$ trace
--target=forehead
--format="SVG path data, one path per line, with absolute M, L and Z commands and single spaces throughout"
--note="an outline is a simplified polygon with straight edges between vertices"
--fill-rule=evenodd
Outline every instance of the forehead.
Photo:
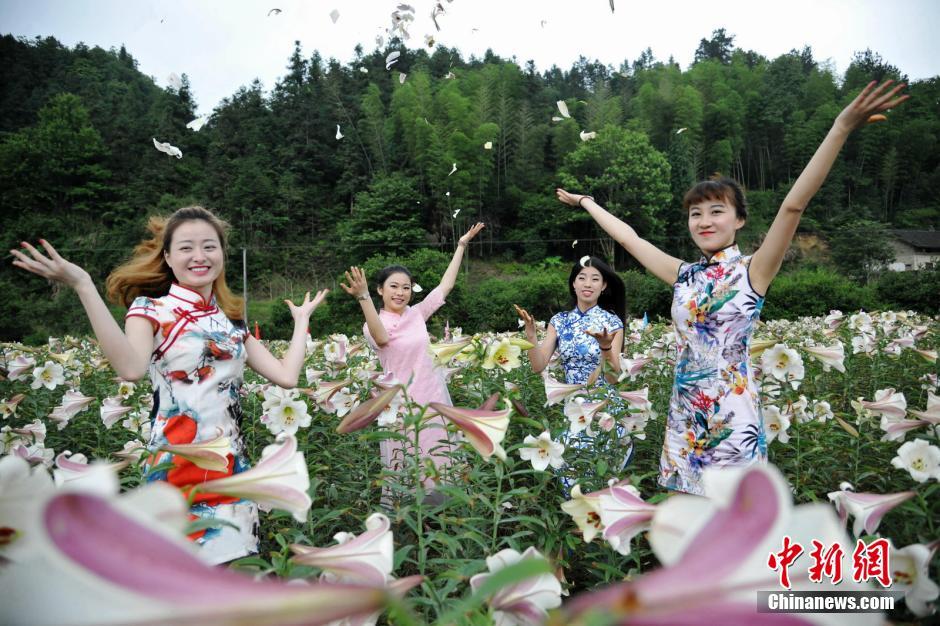
M 384 284 L 406 284 L 410 285 L 411 279 L 405 274 L 401 272 L 395 272 L 390 275 L 386 280 Z
M 218 234 L 213 226 L 209 223 L 203 220 L 189 220 L 180 224 L 173 232 L 171 243 L 175 243 L 185 241 L 195 242 L 214 241 L 218 242 Z
M 578 277 L 592 278 L 597 277 L 604 278 L 600 271 L 596 268 L 592 267 L 583 267 L 579 272 L 577 276 Z

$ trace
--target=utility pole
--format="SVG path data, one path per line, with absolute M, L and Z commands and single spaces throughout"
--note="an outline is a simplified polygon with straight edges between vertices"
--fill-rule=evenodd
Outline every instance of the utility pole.
M 247 288 L 247 252 L 246 248 L 242 248 L 243 280 L 243 317 L 247 328 L 248 322 L 247 307 L 248 303 Z

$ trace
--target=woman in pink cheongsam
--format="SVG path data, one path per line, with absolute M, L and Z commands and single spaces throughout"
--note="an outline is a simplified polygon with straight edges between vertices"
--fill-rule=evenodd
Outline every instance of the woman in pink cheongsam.
M 707 467 L 742 467 L 766 461 L 766 444 L 760 407 L 749 360 L 749 343 L 764 301 L 764 295 L 778 271 L 805 209 L 824 181 L 849 133 L 865 124 L 871 115 L 897 106 L 909 96 L 896 97 L 903 83 L 889 90 L 890 80 L 876 88 L 873 81 L 837 116 L 833 126 L 785 198 L 758 251 L 744 256 L 735 243 L 736 234 L 747 218 L 745 198 L 739 183 L 724 177 L 699 183 L 686 193 L 683 203 L 692 239 L 702 252 L 701 260 L 689 264 L 667 254 L 639 236 L 634 229 L 599 206 L 592 197 L 557 190 L 558 199 L 568 205 L 584 208 L 597 222 L 651 273 L 674 287 L 672 314 L 679 349 L 661 460 L 659 482 L 669 489 L 706 496 L 701 476 Z
M 369 294 L 368 283 L 362 268 L 352 267 L 345 275 L 347 281 L 340 286 L 359 301 L 365 318 L 364 335 L 375 350 L 384 371 L 400 383 L 407 385 L 406 394 L 417 405 L 426 405 L 432 401 L 450 405 L 451 401 L 442 371 L 434 366 L 429 351 L 430 340 L 425 321 L 445 303 L 445 299 L 454 287 L 466 246 L 484 227 L 484 223 L 476 223 L 459 241 L 452 259 L 439 284 L 418 304 L 410 306 L 414 283 L 411 273 L 404 266 L 390 266 L 380 271 L 376 279 L 377 293 L 382 300 L 382 308 L 377 311 Z M 435 415 L 424 423 L 419 434 L 419 458 L 431 458 L 438 470 L 447 464 L 450 447 L 443 418 Z M 382 461 L 389 470 L 399 471 L 403 463 L 403 445 L 399 439 L 386 439 L 381 442 Z M 427 476 L 424 481 L 426 488 L 433 489 L 435 480 Z

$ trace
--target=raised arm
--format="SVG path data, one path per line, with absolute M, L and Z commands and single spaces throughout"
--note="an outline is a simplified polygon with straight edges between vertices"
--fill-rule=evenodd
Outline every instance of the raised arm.
M 905 84 L 899 84 L 889 91 L 885 92 L 893 81 L 887 80 L 875 89 L 875 81 L 870 82 L 849 105 L 839 114 L 830 130 L 786 196 L 761 246 L 752 256 L 749 268 L 749 278 L 754 289 L 759 293 L 765 293 L 782 265 L 784 256 L 793 238 L 803 213 L 809 202 L 822 185 L 841 149 L 851 132 L 865 124 L 872 115 L 893 108 L 908 98 L 908 95 L 895 97 Z
M 389 340 L 388 334 L 369 295 L 368 284 L 364 272 L 361 268 L 353 266 L 345 273 L 345 279 L 350 284 L 340 283 L 341 288 L 356 299 L 361 306 L 369 332 L 377 346 L 381 347 L 387 344 Z
M 51 244 L 41 238 L 40 242 L 49 256 L 44 255 L 29 243 L 23 242 L 21 246 L 29 252 L 29 256 L 18 250 L 10 250 L 15 259 L 14 265 L 50 280 L 60 282 L 75 290 L 81 301 L 103 353 L 120 377 L 125 380 L 136 381 L 146 375 L 153 348 L 154 328 L 148 320 L 135 316 L 126 321 L 126 334 L 114 319 L 87 272 L 77 265 L 62 258 Z
M 592 196 L 572 194 L 560 188 L 556 190 L 558 200 L 570 206 L 579 206 L 587 211 L 600 227 L 614 239 L 652 274 L 670 285 L 675 284 L 682 261 L 664 252 L 649 242 L 641 238 L 632 227 L 610 213 L 594 201 Z
M 451 261 L 443 276 L 439 285 L 445 299 L 453 289 L 457 278 L 463 257 L 465 248 L 469 243 L 485 226 L 483 222 L 478 222 L 472 227 L 459 239 L 458 244 Z
M 546 335 L 542 342 L 538 341 L 534 317 L 524 309 L 514 304 L 514 308 L 519 316 L 525 323 L 525 331 L 527 340 L 535 346 L 527 351 L 532 370 L 537 373 L 543 371 L 547 366 L 556 348 L 557 340 L 557 335 L 554 327 L 550 324 L 548 325 Z
M 304 301 L 300 305 L 296 305 L 290 300 L 285 300 L 294 319 L 294 329 L 288 349 L 283 358 L 277 359 L 260 341 L 249 335 L 246 341 L 247 365 L 262 376 L 280 387 L 288 389 L 296 387 L 305 356 L 306 338 L 310 316 L 324 299 L 329 291 L 325 289 L 317 292 L 313 300 L 310 300 L 310 292 L 306 293 Z

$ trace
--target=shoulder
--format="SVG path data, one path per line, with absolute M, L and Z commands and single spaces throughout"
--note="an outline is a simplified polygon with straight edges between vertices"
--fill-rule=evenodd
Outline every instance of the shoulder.
M 562 325 L 563 325 L 567 322 L 569 311 L 563 311 L 558 313 L 557 313 L 550 319 L 549 324 L 553 326 L 557 329 Z
M 617 330 L 623 327 L 623 322 L 617 315 L 605 309 L 598 308 L 600 312 L 598 315 L 603 318 L 605 326 L 609 331 Z

